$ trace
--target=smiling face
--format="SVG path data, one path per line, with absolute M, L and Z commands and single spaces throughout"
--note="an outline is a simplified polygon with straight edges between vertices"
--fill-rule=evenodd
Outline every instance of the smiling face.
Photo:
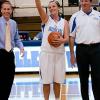
M 12 8 L 10 4 L 8 3 L 4 3 L 3 5 L 2 3 L 1 9 L 2 17 L 3 15 L 5 19 L 8 20 L 9 20 L 12 12 Z
M 91 0 L 80 0 L 80 3 L 83 11 L 85 12 L 89 12 L 91 9 Z
M 51 1 L 48 6 L 48 8 L 50 12 L 51 15 L 58 15 L 59 11 L 59 8 L 57 4 L 55 3 L 57 2 Z

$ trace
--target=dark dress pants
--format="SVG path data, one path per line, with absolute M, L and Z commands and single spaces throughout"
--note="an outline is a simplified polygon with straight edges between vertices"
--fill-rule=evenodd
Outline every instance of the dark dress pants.
M 82 99 L 85 100 L 89 100 L 89 90 L 88 88 L 90 87 L 88 87 L 89 83 L 88 85 L 89 81 L 88 83 L 89 75 L 89 69 L 91 69 L 91 78 L 92 88 L 95 100 L 100 100 L 100 44 L 94 44 L 88 45 L 80 44 L 76 46 L 76 57 L 77 61 L 78 69 L 80 80 L 81 89 Z
M 12 51 L 10 52 L 5 51 L 4 49 L 0 49 L 0 100 L 8 100 L 11 90 L 14 78 L 15 70 L 14 55 L 14 53 Z

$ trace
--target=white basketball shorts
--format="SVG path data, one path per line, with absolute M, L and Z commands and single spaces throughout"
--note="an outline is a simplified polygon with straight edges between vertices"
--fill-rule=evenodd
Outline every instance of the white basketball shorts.
M 53 53 L 41 52 L 40 55 L 40 70 L 43 84 L 49 84 L 53 82 L 59 83 L 63 83 L 65 78 L 65 54 L 63 53 Z

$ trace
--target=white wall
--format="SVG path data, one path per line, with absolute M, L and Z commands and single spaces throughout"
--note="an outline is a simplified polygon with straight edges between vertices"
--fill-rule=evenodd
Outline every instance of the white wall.
M 33 0 L 9 0 L 12 4 L 13 5 L 17 7 L 35 7 L 35 1 Z M 41 0 L 42 5 L 44 6 L 48 6 L 48 4 L 50 0 Z M 63 2 L 64 6 L 68 6 L 68 0 L 63 0 Z M 62 4 L 62 0 L 58 0 L 58 1 L 60 4 L 61 6 Z
M 39 16 L 39 14 L 36 8 L 35 1 L 33 0 L 9 0 L 15 8 L 14 7 L 13 16 L 15 17 L 19 17 L 26 16 L 24 17 L 29 16 Z M 63 0 L 63 5 L 66 6 L 64 9 L 64 13 L 65 15 L 69 15 L 74 14 L 72 13 L 78 11 L 78 7 L 73 8 L 71 7 L 66 7 L 68 6 L 68 0 Z M 50 0 L 41 0 L 42 5 L 45 7 L 47 7 Z M 62 0 L 58 0 L 61 6 L 62 6 Z M 62 13 L 62 8 L 61 11 Z M 49 11 L 48 12 L 49 14 Z
M 79 11 L 79 7 L 64 7 L 64 14 L 67 15 L 71 15 L 76 12 Z
M 23 8 L 25 9 L 21 8 L 20 9 L 18 8 L 19 9 L 16 8 L 13 12 L 13 16 L 16 17 L 24 17 L 35 16 L 39 16 L 39 14 L 37 10 L 37 8 Z

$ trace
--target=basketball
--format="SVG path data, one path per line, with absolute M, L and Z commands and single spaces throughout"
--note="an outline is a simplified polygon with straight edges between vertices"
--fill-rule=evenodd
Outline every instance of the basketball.
M 52 40 L 53 41 L 57 39 L 61 37 L 59 36 L 61 36 L 59 32 L 51 32 L 48 37 L 48 40 L 49 44 L 53 46 L 54 47 L 59 47 L 61 45 L 59 44 L 52 44 Z

